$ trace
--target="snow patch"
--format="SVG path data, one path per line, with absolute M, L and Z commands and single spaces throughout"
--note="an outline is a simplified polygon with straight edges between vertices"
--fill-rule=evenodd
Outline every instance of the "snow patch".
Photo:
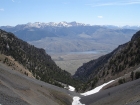
M 97 87 L 92 90 L 88 91 L 84 93 L 81 93 L 81 95 L 86 96 L 94 94 L 98 92 L 105 86 L 109 84 L 115 80 L 112 80 L 108 82 L 101 85 Z
M 75 91 L 75 88 L 71 86 L 69 86 L 69 91 Z
M 72 105 L 84 105 L 86 104 L 82 104 L 79 100 L 82 98 L 76 96 L 72 98 L 74 99 L 73 100 Z
M 97 87 L 92 90 L 88 91 L 84 93 L 81 93 L 81 95 L 86 96 L 94 94 L 98 92 L 105 86 L 113 82 L 114 81 L 116 80 L 112 80 L 108 82 L 101 85 Z M 82 104 L 80 101 L 81 98 L 77 96 L 74 96 L 73 99 L 72 105 L 84 105 L 86 104 Z M 74 87 L 70 86 L 69 85 L 69 90 L 72 91 L 76 90 L 75 89 Z

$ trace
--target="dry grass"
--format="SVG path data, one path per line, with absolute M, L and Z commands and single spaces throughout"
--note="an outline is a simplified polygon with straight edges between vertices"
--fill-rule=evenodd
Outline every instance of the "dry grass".
M 66 90 L 49 84 L 36 80 L 32 78 L 30 78 L 22 74 L 17 71 L 13 70 L 11 70 L 11 67 L 8 67 L 1 63 L 0 64 L 0 103 L 3 105 L 39 105 L 71 105 L 72 100 L 71 96 L 67 95 L 67 94 Z
M 6 65 L 11 67 L 13 71 L 14 70 L 21 72 L 23 74 L 25 74 L 29 76 L 30 77 L 34 78 L 34 77 L 30 71 L 29 73 L 29 70 L 24 67 L 16 61 L 14 60 L 15 59 L 10 56 L 8 56 L 1 54 L 0 55 L 0 62 L 2 62 L 2 64 L 6 57 L 7 59 L 8 57 L 8 61 L 5 63 Z
M 74 54 L 51 54 L 52 59 L 53 59 L 58 66 L 64 70 L 68 71 L 69 72 L 73 75 L 78 68 L 84 64 L 82 63 L 86 63 L 90 61 L 91 60 L 95 59 L 104 54 L 105 53 L 97 54 L 76 54 L 72 53 Z

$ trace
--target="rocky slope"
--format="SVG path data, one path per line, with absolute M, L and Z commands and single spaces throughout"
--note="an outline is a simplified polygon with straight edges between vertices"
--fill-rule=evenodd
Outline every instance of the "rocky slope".
M 86 105 L 140 105 L 140 79 L 130 82 L 128 82 L 124 84 L 118 86 L 105 90 L 101 91 L 97 93 L 86 97 L 82 97 L 81 99 L 81 103 L 85 104 Z
M 11 67 L 8 67 L 1 63 L 0 61 L 0 104 L 3 105 L 71 105 L 72 101 L 72 98 L 73 92 L 71 92 L 65 89 L 57 87 L 41 81 L 28 77 L 25 75 L 24 75 L 17 71 L 11 69 Z
M 72 101 L 72 97 L 77 96 L 78 96 L 82 99 L 79 101 L 83 104 L 88 105 L 123 105 L 127 103 L 127 105 L 139 105 L 140 103 L 140 79 L 136 80 L 132 82 L 126 83 L 122 85 L 115 87 L 109 89 L 103 90 L 95 94 L 87 96 L 82 96 L 77 93 L 69 91 L 66 89 L 60 88 L 55 86 L 29 77 L 20 73 L 20 72 L 13 70 L 12 70 L 11 66 L 7 66 L 1 62 L 0 63 L 0 104 L 3 105 L 72 105 L 73 99 Z
M 48 54 L 46 54 L 45 50 L 37 48 L 32 45 L 28 44 L 28 43 L 21 40 L 14 36 L 14 34 L 5 32 L 6 31 L 0 30 L 0 54 L 2 54 L 8 56 L 3 59 L 3 63 L 8 64 L 8 66 L 13 66 L 15 63 L 10 62 L 9 56 L 15 61 L 16 61 L 20 64 L 26 69 L 30 71 L 33 75 L 34 77 L 38 79 L 55 85 L 63 87 L 60 82 L 73 85 L 77 83 L 68 72 L 65 71 L 60 69 L 54 62 Z M 27 74 L 29 73 L 25 72 L 26 75 L 29 75 Z
M 97 59 L 84 64 L 77 70 L 74 76 L 76 78 L 83 79 L 84 81 L 88 81 L 84 87 L 83 85 L 83 90 L 95 88 L 94 87 L 97 85 L 101 84 L 110 80 L 115 79 L 134 70 L 134 68 L 136 68 L 140 66 L 140 31 L 137 32 L 137 33 L 133 35 L 132 39 L 128 43 L 121 45 L 113 51 L 112 52 Z

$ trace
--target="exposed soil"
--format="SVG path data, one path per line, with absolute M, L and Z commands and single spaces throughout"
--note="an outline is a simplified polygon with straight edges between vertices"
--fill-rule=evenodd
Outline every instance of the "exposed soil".
M 77 69 L 85 63 L 90 61 L 94 59 L 96 59 L 102 55 L 106 54 L 105 52 L 98 54 L 92 54 L 94 53 L 88 54 L 80 53 L 76 54 L 76 52 L 74 53 L 67 53 L 55 54 L 51 54 L 51 56 L 52 58 L 59 67 L 69 72 L 73 75 L 74 75 Z
M 101 90 L 101 91 L 95 94 L 88 96 L 85 97 L 78 94 L 79 93 L 72 92 L 62 88 L 57 87 L 41 81 L 35 79 L 22 74 L 21 72 L 14 70 L 12 70 L 11 66 L 7 66 L 1 63 L 0 64 L 0 104 L 3 105 L 71 105 L 73 100 L 72 99 L 73 96 L 77 96 L 81 98 L 80 102 L 86 105 L 140 105 L 140 79 L 130 82 L 111 88 L 105 90 Z M 139 70 L 138 68 L 136 71 Z
M 17 71 L 11 69 L 0 63 L 0 104 L 5 105 L 71 105 L 72 101 L 72 97 L 75 93 L 69 91 L 65 89 L 60 88 L 46 83 L 40 81 L 27 76 Z
M 88 105 L 140 105 L 140 79 L 137 80 L 123 84 L 106 90 L 103 90 L 97 93 L 86 97 L 82 97 L 80 101 L 85 104 Z

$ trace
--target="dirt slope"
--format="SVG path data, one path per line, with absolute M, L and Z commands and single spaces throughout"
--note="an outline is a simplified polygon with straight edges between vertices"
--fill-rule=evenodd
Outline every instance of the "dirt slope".
M 0 104 L 5 105 L 71 105 L 72 101 L 72 96 L 70 96 L 75 94 L 64 89 L 42 82 L 37 80 L 29 77 L 11 69 L 0 63 Z
M 72 98 L 73 96 L 77 96 L 81 97 L 81 103 L 85 104 L 86 105 L 140 105 L 140 79 L 130 82 L 114 87 L 109 89 L 103 90 L 98 93 L 88 96 L 85 97 L 78 94 L 74 92 L 71 92 L 65 89 L 60 88 L 46 83 L 39 81 L 30 77 L 28 77 L 17 71 L 11 69 L 3 64 L 0 63 L 0 104 L 3 105 L 71 105 L 72 103 Z
M 93 95 L 88 96 L 86 97 L 82 97 L 80 101 L 85 104 L 88 105 L 140 105 L 140 79 L 137 80 L 123 84 L 106 90 L 103 90 Z

